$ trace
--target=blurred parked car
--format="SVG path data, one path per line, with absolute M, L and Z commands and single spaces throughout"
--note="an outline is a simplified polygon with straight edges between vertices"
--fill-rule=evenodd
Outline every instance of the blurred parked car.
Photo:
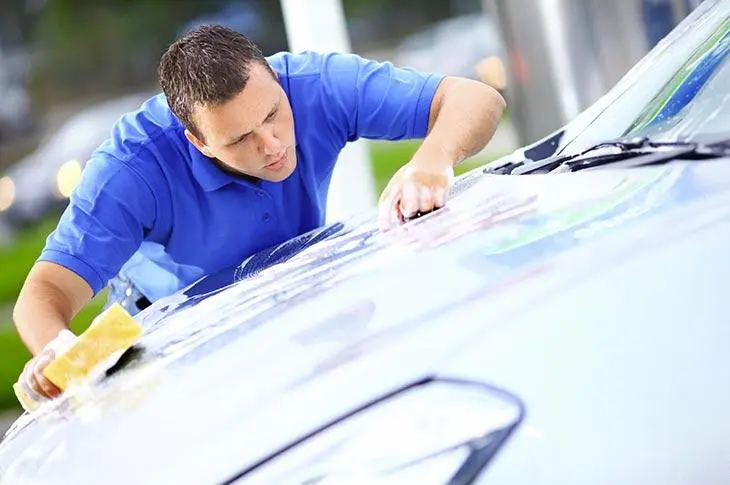
M 591 109 L 549 137 L 457 179 L 447 207 L 383 234 L 369 215 L 321 229 L 251 257 L 236 268 L 207 277 L 136 314 L 146 335 L 110 372 L 73 388 L 34 415 L 21 417 L 0 445 L 0 483 L 77 483 L 229 483 L 586 484 L 727 484 L 730 452 L 730 363 L 726 281 L 730 266 L 730 98 L 730 0 L 707 0 Z
M 25 84 L 28 59 L 27 53 L 14 51 L 10 53 L 0 48 L 0 93 L 2 93 L 2 101 L 0 105 L 0 143 L 7 143 L 16 137 L 28 136 L 34 128 L 31 113 L 31 100 Z
M 206 4 L 209 9 L 208 13 L 195 17 L 184 24 L 178 31 L 177 36 L 180 37 L 200 26 L 213 24 L 222 25 L 245 35 L 254 41 L 266 55 L 281 50 L 285 50 L 287 46 L 286 34 L 283 26 L 272 22 L 267 18 L 261 5 L 261 0 L 218 0 Z
M 439 22 L 405 38 L 394 50 L 393 61 L 395 65 L 411 67 L 420 70 L 467 77 L 474 79 L 480 77 L 477 68 L 486 58 L 496 64 L 489 69 L 503 70 L 503 60 L 504 51 L 498 30 L 495 25 L 493 17 L 485 13 L 464 15 Z
M 45 137 L 36 150 L 11 167 L 6 174 L 0 176 L 0 217 L 5 216 L 15 227 L 34 223 L 51 214 L 59 212 L 66 206 L 68 198 L 75 187 L 86 162 L 96 148 L 110 136 L 112 125 L 125 113 L 137 109 L 152 93 L 140 92 L 108 100 L 86 107 L 68 119 L 54 131 Z
M 210 13 L 196 17 L 187 22 L 178 32 L 178 36 L 181 37 L 198 27 L 203 25 L 216 24 L 224 25 L 229 28 L 247 35 L 254 39 L 260 37 L 264 19 L 261 17 L 260 7 L 256 1 L 234 1 L 227 2 L 219 2 L 219 9 Z

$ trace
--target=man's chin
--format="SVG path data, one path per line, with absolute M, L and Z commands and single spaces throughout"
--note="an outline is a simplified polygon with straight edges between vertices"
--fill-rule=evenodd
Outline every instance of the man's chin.
M 280 182 L 285 180 L 292 175 L 295 170 L 297 164 L 296 159 L 288 160 L 285 166 L 278 170 L 272 170 L 264 169 L 263 173 L 261 174 L 261 178 L 272 182 Z

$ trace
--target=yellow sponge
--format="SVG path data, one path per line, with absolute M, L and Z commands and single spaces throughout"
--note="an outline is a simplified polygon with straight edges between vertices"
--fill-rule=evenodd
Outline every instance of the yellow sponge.
M 115 303 L 97 317 L 85 332 L 80 335 L 69 348 L 57 356 L 44 370 L 44 375 L 60 389 L 64 391 L 76 382 L 85 378 L 99 365 L 115 355 L 120 355 L 136 343 L 143 334 L 143 330 L 136 320 L 129 315 L 120 305 Z

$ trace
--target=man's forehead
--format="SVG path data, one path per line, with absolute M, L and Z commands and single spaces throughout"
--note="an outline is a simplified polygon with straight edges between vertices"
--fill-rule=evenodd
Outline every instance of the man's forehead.
M 201 105 L 195 107 L 194 118 L 202 131 L 207 132 L 211 131 L 214 133 L 204 133 L 209 137 L 213 137 L 218 140 L 223 140 L 232 136 L 239 136 L 258 127 L 263 123 L 274 107 L 280 103 L 283 93 L 277 81 L 265 67 L 256 64 L 256 68 L 251 70 L 249 78 L 243 90 L 225 102 L 219 104 Z

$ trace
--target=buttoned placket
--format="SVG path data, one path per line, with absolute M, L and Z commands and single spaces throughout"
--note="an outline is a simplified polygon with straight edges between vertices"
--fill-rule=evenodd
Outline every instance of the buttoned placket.
M 249 187 L 252 187 L 254 193 L 257 198 L 265 200 L 268 207 L 267 209 L 264 209 L 261 215 L 261 221 L 267 224 L 273 221 L 275 216 L 273 213 L 273 204 L 272 199 L 269 193 L 265 190 L 253 184 L 244 184 Z

